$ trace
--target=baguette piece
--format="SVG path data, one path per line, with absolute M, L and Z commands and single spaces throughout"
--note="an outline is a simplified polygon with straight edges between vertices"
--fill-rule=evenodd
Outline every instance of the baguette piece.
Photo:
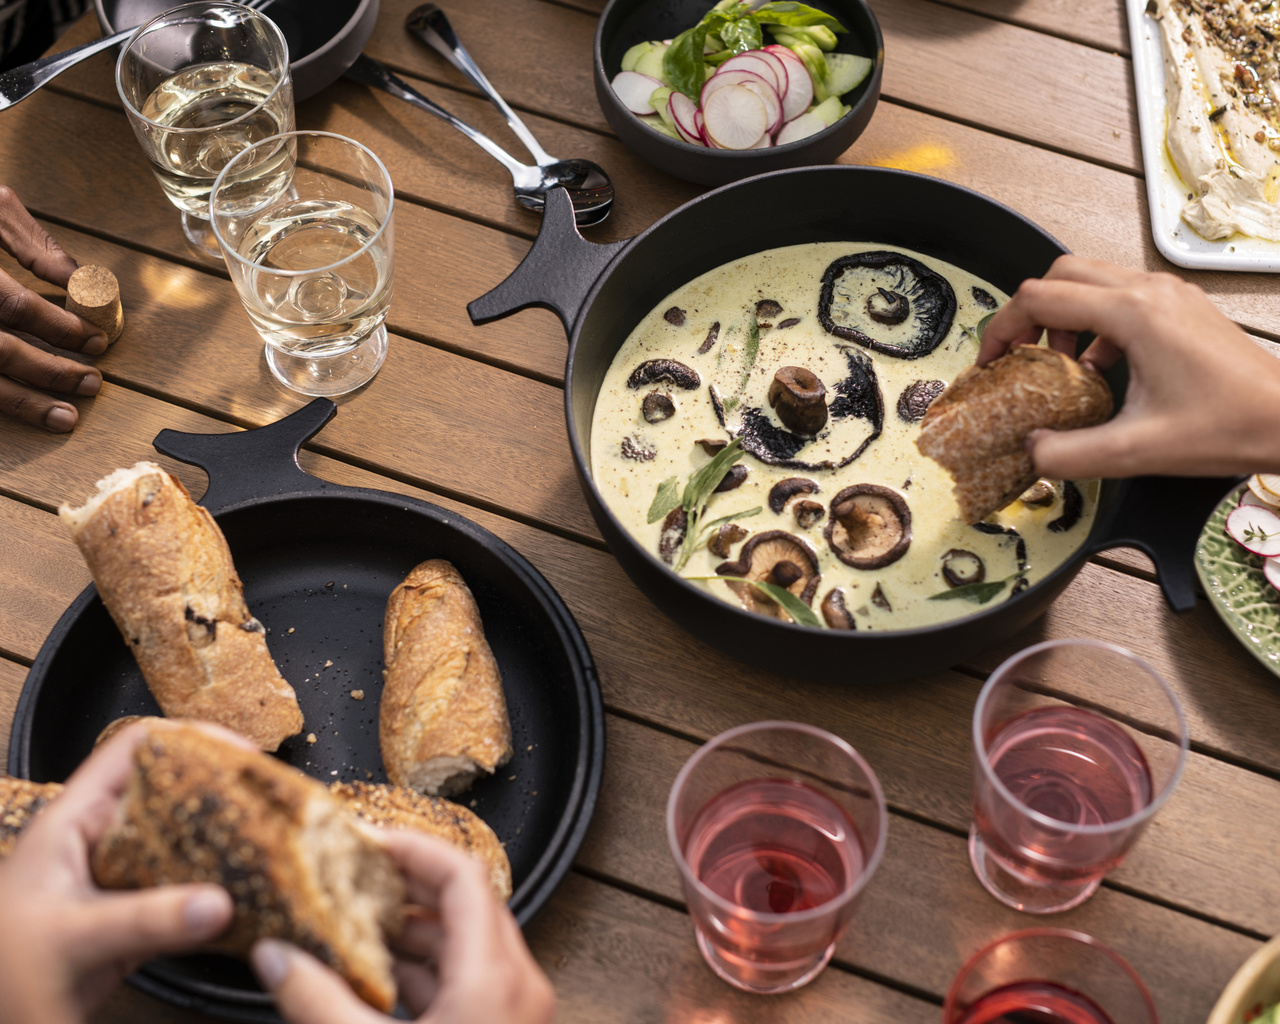
M 404 883 L 394 863 L 323 784 L 265 754 L 246 749 L 189 724 L 153 729 L 134 751 L 135 770 L 110 825 L 91 853 L 94 880 L 105 889 L 129 889 L 197 881 L 225 886 L 236 904 L 232 925 L 213 947 L 222 952 L 246 957 L 257 938 L 276 937 L 299 945 L 342 974 L 364 1000 L 384 1012 L 394 1005 L 395 985 L 383 936 L 399 929 L 405 893 Z
M 0 860 L 8 856 L 21 835 L 47 803 L 53 800 L 62 792 L 63 786 L 58 783 L 37 783 L 24 779 L 0 776 Z
M 967 367 L 929 407 L 916 442 L 918 449 L 950 472 L 962 519 L 972 525 L 1017 499 L 1038 477 L 1026 448 L 1026 437 L 1037 428 L 1066 430 L 1098 425 L 1110 417 L 1113 406 L 1111 391 L 1099 373 L 1054 350 L 1036 346 L 1017 346 L 984 368 Z
M 389 597 L 384 626 L 385 683 L 380 702 L 380 746 L 389 781 L 428 795 L 453 795 L 467 788 L 479 773 L 490 774 L 512 757 L 511 732 L 499 668 L 487 642 L 475 600 L 456 568 L 444 559 L 419 563 Z
M 250 614 L 225 538 L 207 510 L 195 504 L 182 484 L 154 463 L 144 462 L 114 472 L 99 482 L 97 492 L 78 510 L 64 504 L 58 511 L 85 558 L 104 603 L 134 655 L 150 689 L 167 717 L 210 720 L 245 735 L 265 750 L 275 750 L 283 739 L 300 731 L 304 721 L 294 691 L 280 675 L 266 646 L 264 626 Z
M 512 892 L 511 867 L 503 845 L 487 823 L 468 808 L 439 797 L 425 796 L 401 787 L 355 781 L 349 783 L 333 782 L 329 790 L 340 798 L 350 812 L 375 826 L 418 831 L 442 840 L 476 857 L 486 865 L 495 896 L 502 902 L 509 900 Z

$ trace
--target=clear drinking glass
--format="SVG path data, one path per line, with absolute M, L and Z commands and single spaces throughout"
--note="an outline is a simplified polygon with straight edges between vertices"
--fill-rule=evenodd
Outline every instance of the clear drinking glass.
M 829 960 L 852 915 L 855 899 L 876 869 L 884 849 L 887 823 L 886 805 L 877 779 L 862 757 L 844 740 L 807 724 L 774 721 L 744 725 L 717 736 L 700 748 L 678 774 L 667 804 L 668 839 L 682 879 L 700 950 L 711 968 L 732 985 L 758 994 L 793 990 L 813 979 Z
M 1006 660 L 989 678 L 978 699 L 973 719 L 974 759 L 973 822 L 969 842 L 970 859 L 981 884 L 1005 904 L 1030 913 L 1050 913 L 1072 908 L 1091 896 L 1106 873 L 1117 866 L 1177 784 L 1185 763 L 1189 737 L 1177 697 L 1154 669 L 1132 653 L 1110 644 L 1083 640 L 1055 640 L 1035 645 Z
M 1156 1011 L 1146 987 L 1130 965 L 1117 954 L 1086 934 L 1060 929 L 1041 928 L 1021 931 L 999 938 L 974 954 L 957 973 L 946 994 L 942 1024 L 1015 1024 L 1034 1021 L 1038 1024 L 1159 1024 Z
M 295 128 L 294 109 L 287 45 L 277 25 L 258 11 L 232 2 L 198 2 L 172 8 L 140 26 L 126 43 L 116 64 L 116 82 L 128 119 L 166 196 L 181 212 L 184 234 L 197 250 L 217 260 L 222 257 L 209 225 L 208 200 L 215 178 L 232 157 L 255 142 Z
M 391 300 L 393 273 L 393 186 L 386 168 L 373 152 L 351 139 L 324 132 L 294 132 L 263 140 L 237 154 L 219 175 L 210 200 L 212 223 L 233 282 L 252 323 L 266 341 L 266 359 L 274 376 L 289 388 L 307 395 L 337 396 L 354 390 L 375 376 L 387 353 L 385 321 Z

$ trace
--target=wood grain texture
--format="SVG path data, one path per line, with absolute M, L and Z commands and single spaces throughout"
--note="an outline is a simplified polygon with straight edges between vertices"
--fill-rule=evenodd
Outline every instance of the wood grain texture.
M 10 728 L 19 695 L 27 673 L 27 666 L 0 657 L 0 772 L 7 763 Z

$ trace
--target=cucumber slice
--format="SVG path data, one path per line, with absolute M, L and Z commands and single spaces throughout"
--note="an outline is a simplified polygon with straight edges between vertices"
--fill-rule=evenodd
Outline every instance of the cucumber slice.
M 634 71 L 640 58 L 654 46 L 653 42 L 643 41 L 629 48 L 623 56 L 621 63 L 620 71 Z
M 809 109 L 808 113 L 817 116 L 827 126 L 833 124 L 848 110 L 837 97 L 831 96 L 821 103 L 815 105 Z
M 874 61 L 870 58 L 840 53 L 830 53 L 825 56 L 828 72 L 823 84 L 831 96 L 840 97 L 853 89 L 863 81 L 871 71 Z
M 675 128 L 669 125 L 659 117 L 645 117 L 640 120 L 651 129 L 659 133 L 679 141 L 686 141 L 678 133 Z
M 669 110 L 668 99 L 674 90 L 667 86 L 661 86 L 652 93 L 649 101 L 665 123 L 674 129 L 675 125 L 674 117 Z
M 663 57 L 669 47 L 661 43 L 652 43 L 648 51 L 641 55 L 634 70 L 658 79 L 665 85 L 671 84 L 663 68 Z

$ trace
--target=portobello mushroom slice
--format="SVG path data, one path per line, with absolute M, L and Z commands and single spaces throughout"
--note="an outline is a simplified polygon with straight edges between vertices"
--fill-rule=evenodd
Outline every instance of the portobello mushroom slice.
M 813 494 L 818 493 L 820 489 L 819 484 L 814 480 L 802 477 L 789 477 L 775 483 L 770 490 L 767 501 L 770 509 L 776 514 L 782 514 L 789 501 L 798 495 Z
M 945 553 L 942 560 L 942 574 L 948 586 L 954 588 L 962 585 L 980 583 L 985 579 L 985 565 L 981 558 L 974 552 L 962 549 L 952 548 Z
M 953 323 L 957 305 L 954 289 L 945 278 L 910 256 L 893 251 L 878 250 L 842 256 L 827 267 L 822 278 L 818 310 L 818 320 L 827 332 L 895 358 L 916 359 L 931 353 L 945 339 Z
M 859 569 L 880 569 L 900 559 L 908 550 L 911 540 L 911 513 L 905 499 L 895 491 L 881 485 L 865 483 L 845 488 L 836 495 L 830 506 L 830 519 L 825 530 L 826 540 L 838 558 L 846 564 Z
M 899 417 L 906 422 L 918 422 L 923 419 L 933 401 L 940 396 L 946 388 L 946 383 L 939 380 L 918 380 L 908 385 L 899 396 L 897 407 Z
M 701 384 L 701 379 L 696 370 L 676 360 L 670 359 L 652 359 L 644 362 L 635 368 L 627 379 L 626 386 L 630 389 L 638 389 L 645 386 L 663 383 L 685 390 L 696 390 Z
M 801 538 L 782 530 L 773 530 L 757 534 L 744 544 L 736 561 L 721 563 L 715 570 L 718 575 L 742 577 L 747 580 L 761 581 L 783 587 L 807 604 L 811 602 L 821 579 L 816 551 Z M 738 580 L 727 580 L 727 584 L 734 592 L 747 610 L 790 621 L 790 616 L 760 589 Z
M 827 626 L 833 629 L 856 630 L 856 623 L 852 615 L 845 606 L 845 594 L 843 588 L 836 587 L 829 591 L 821 603 L 820 609 Z

